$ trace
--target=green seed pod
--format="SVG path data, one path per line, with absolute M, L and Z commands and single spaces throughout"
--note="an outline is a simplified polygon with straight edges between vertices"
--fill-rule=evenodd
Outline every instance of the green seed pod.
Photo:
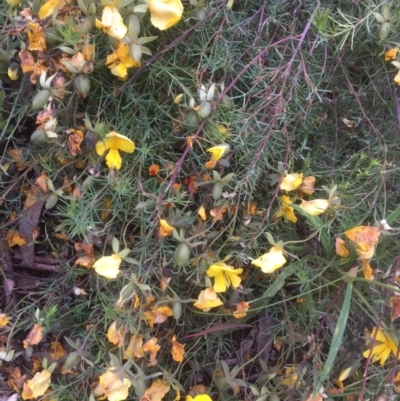
M 221 198 L 222 195 L 223 185 L 221 182 L 216 182 L 214 185 L 213 189 L 212 194 L 213 199 L 216 201 Z
M 92 175 L 90 175 L 83 181 L 82 185 L 82 189 L 86 191 L 91 187 L 95 179 L 94 178 Z
M 52 209 L 57 203 L 59 198 L 58 194 L 52 193 L 46 202 L 45 207 L 46 210 Z
M 82 27 L 82 31 L 86 33 L 90 33 L 92 30 L 94 26 L 94 23 L 92 18 L 86 17 L 85 18 L 81 26 Z
M 45 131 L 46 130 L 39 129 L 41 130 L 37 130 L 31 135 L 30 142 L 35 144 L 39 144 L 43 143 L 48 142 L 48 137 Z
M 141 398 L 144 394 L 146 390 L 146 384 L 144 380 L 140 378 L 137 378 L 136 380 L 135 391 L 136 395 Z
M 201 258 L 198 265 L 199 272 L 200 274 L 204 274 L 208 268 L 208 264 L 207 263 L 206 258 Z
M 234 105 L 234 103 L 233 101 L 229 96 L 225 95 L 222 99 L 221 103 L 219 104 L 229 107 L 231 109 L 233 109 Z
M 178 267 L 182 267 L 185 263 L 186 264 L 189 258 L 190 254 L 190 250 L 189 246 L 185 243 L 180 243 L 182 244 L 179 244 L 175 251 L 175 261 Z
M 42 0 L 33 0 L 32 5 L 33 16 L 34 14 L 36 17 L 42 5 Z
M 71 369 L 75 367 L 81 360 L 81 354 L 75 351 L 68 356 L 64 364 L 62 369 L 65 370 Z
M 389 34 L 390 30 L 390 24 L 389 22 L 385 22 L 383 23 L 382 23 L 379 29 L 379 36 L 380 40 L 383 40 L 387 38 Z
M 146 211 L 153 210 L 155 206 L 155 202 L 151 200 L 146 200 L 148 201 L 140 202 L 138 203 L 135 208 L 138 211 Z
M 270 393 L 268 400 L 271 401 L 280 401 L 280 397 L 277 394 L 273 393 L 271 395 Z
M 181 317 L 182 313 L 182 303 L 179 301 L 174 301 L 173 304 L 173 317 L 177 320 Z
M 28 358 L 30 358 L 32 356 L 33 352 L 33 348 L 30 344 L 25 350 L 25 353 Z
M 208 102 L 202 102 L 198 111 L 198 114 L 203 118 L 207 118 L 211 113 L 211 104 Z
M 199 125 L 200 121 L 199 115 L 194 111 L 191 111 L 186 115 L 185 120 L 185 124 L 189 126 L 196 127 L 196 129 Z
M 60 41 L 56 40 L 60 38 L 59 32 L 56 26 L 54 26 L 45 29 L 46 42 L 47 46 L 51 47 L 55 46 L 60 43 L 58 42 Z
M 89 93 L 90 89 L 90 80 L 86 75 L 82 75 L 82 74 L 76 77 L 74 81 L 74 85 L 77 91 L 83 95 L 85 96 Z
M 42 108 L 47 104 L 50 97 L 50 93 L 49 90 L 45 89 L 44 89 L 40 91 L 33 97 L 32 104 L 33 109 L 37 110 Z

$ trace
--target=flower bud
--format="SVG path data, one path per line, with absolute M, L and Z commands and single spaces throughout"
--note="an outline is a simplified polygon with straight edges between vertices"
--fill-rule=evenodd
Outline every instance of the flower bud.
M 41 130 L 36 130 L 31 136 L 30 141 L 31 143 L 38 144 L 48 142 L 48 137 L 45 131 L 46 130 L 39 129 Z
M 197 128 L 200 122 L 200 120 L 199 116 L 196 112 L 192 111 L 191 111 L 186 115 L 185 120 L 185 124 L 192 127 L 196 127 Z
M 379 30 L 379 39 L 382 40 L 386 39 L 388 37 L 390 30 L 391 26 L 389 22 L 386 21 L 381 24 Z
M 187 263 L 188 260 L 190 255 L 190 251 L 189 247 L 186 243 L 182 243 L 180 244 L 179 244 L 175 251 L 175 261 L 178 267 L 182 267 L 183 265 Z
M 137 396 L 141 398 L 144 394 L 146 390 L 146 384 L 143 379 L 141 379 L 140 377 L 136 379 L 135 392 Z
M 11 7 L 15 7 L 21 4 L 21 0 L 6 0 L 8 5 L 13 6 Z
M 37 110 L 43 108 L 48 102 L 50 97 L 50 93 L 49 90 L 45 89 L 44 89 L 40 91 L 33 97 L 32 104 L 33 109 Z
M 203 118 L 207 118 L 211 113 L 211 105 L 210 103 L 206 101 L 207 102 L 202 102 L 198 111 L 198 114 Z
M 81 93 L 84 97 L 85 96 L 89 93 L 90 89 L 90 80 L 86 75 L 82 75 L 82 74 L 76 77 L 74 81 L 74 85 L 77 91 Z
M 174 301 L 173 304 L 173 317 L 177 320 L 181 317 L 182 313 L 182 303 L 179 301 Z
M 216 182 L 214 185 L 213 189 L 212 194 L 213 199 L 216 201 L 221 198 L 222 195 L 223 185 L 221 182 Z
M 19 64 L 14 62 L 12 63 L 11 63 L 8 69 L 7 73 L 9 78 L 14 81 L 18 80 L 19 76 Z
M 82 27 L 82 31 L 86 33 L 90 33 L 92 30 L 94 26 L 93 19 L 86 16 L 81 26 Z
M 81 356 L 78 352 L 74 351 L 76 352 L 72 352 L 67 358 L 62 368 L 63 370 L 67 370 L 75 367 L 81 360 Z
M 58 194 L 52 193 L 47 200 L 45 205 L 45 209 L 48 210 L 52 209 L 57 203 L 59 198 Z
M 202 257 L 200 260 L 198 265 L 199 271 L 200 274 L 204 274 L 208 268 L 208 264 L 207 263 L 206 258 Z

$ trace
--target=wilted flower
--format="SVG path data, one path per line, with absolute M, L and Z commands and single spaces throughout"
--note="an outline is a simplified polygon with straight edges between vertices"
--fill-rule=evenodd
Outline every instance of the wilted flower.
M 315 192 L 314 188 L 316 180 L 317 179 L 313 176 L 306 176 L 308 177 L 304 177 L 301 186 L 297 189 L 300 191 L 305 194 L 310 195 L 311 195 Z
M 46 49 L 46 39 L 43 27 L 37 22 L 29 22 L 28 25 L 29 28 L 28 33 L 28 39 L 29 41 L 28 50 L 37 51 L 45 51 Z
M 160 224 L 159 235 L 163 237 L 165 237 L 169 235 L 173 232 L 174 228 L 175 227 L 170 226 L 166 220 L 162 219 L 160 219 Z
M 381 232 L 378 227 L 361 226 L 357 226 L 345 232 L 346 237 L 357 244 L 356 252 L 361 259 L 368 259 L 372 258 L 375 250 L 375 246 L 378 242 L 379 237 Z
M 96 18 L 96 27 L 101 29 L 108 34 L 113 37 L 120 40 L 125 36 L 128 30 L 123 21 L 122 17 L 119 12 L 117 8 L 113 5 L 108 5 L 104 7 L 102 15 L 102 20 L 100 21 Z
M 385 59 L 385 61 L 396 60 L 398 51 L 398 48 L 393 48 L 391 49 L 386 51 L 384 55 Z
M 233 312 L 233 316 L 238 319 L 246 316 L 248 310 L 250 305 L 249 302 L 242 301 L 238 303 L 235 311 Z
M 346 246 L 345 241 L 343 240 L 339 237 L 337 237 L 335 243 L 336 254 L 339 256 L 343 257 L 347 257 L 349 255 L 349 251 Z
M 208 150 L 206 151 L 211 153 L 211 160 L 213 161 L 217 161 L 226 155 L 230 150 L 230 146 L 227 144 L 223 143 L 223 144 L 207 149 Z
M 304 201 L 303 200 L 299 207 L 308 213 L 313 216 L 317 216 L 325 212 L 329 206 L 330 203 L 329 200 L 321 199 L 314 199 L 316 200 L 308 201 Z
M 113 344 L 118 346 L 119 348 L 123 347 L 124 343 L 124 336 L 125 332 L 124 327 L 121 327 L 117 330 L 116 322 L 113 322 L 109 328 L 107 332 L 107 339 Z
M 205 312 L 207 312 L 213 308 L 220 306 L 224 303 L 219 299 L 217 294 L 214 290 L 213 288 L 205 288 L 207 289 L 201 291 L 199 295 L 198 299 L 194 304 L 195 307 L 204 311 Z
M 130 139 L 125 136 L 121 135 L 114 131 L 113 131 L 106 135 L 106 136 L 103 140 L 96 143 L 96 151 L 99 156 L 103 155 L 109 148 L 109 151 L 106 157 L 106 161 L 109 168 L 113 168 L 120 169 L 122 164 L 122 159 L 119 153 L 119 150 L 129 153 L 132 153 L 135 149 L 135 145 Z
M 302 184 L 303 178 L 303 174 L 301 173 L 292 173 L 294 174 L 289 174 L 284 177 L 280 185 L 280 189 L 283 190 L 288 191 L 292 191 L 296 189 Z
M 104 374 L 99 377 L 99 384 L 94 391 L 96 396 L 100 396 L 105 395 L 109 401 L 121 401 L 125 400 L 128 396 L 128 392 L 131 385 L 130 381 L 124 377 L 122 381 L 117 373 L 113 373 L 114 368 L 109 368 Z
M 111 71 L 113 75 L 118 77 L 123 80 L 125 80 L 127 76 L 127 72 L 128 68 L 137 68 L 141 66 L 140 62 L 133 59 L 130 55 L 129 50 L 129 46 L 121 42 L 117 45 L 117 48 L 112 54 L 108 55 L 105 63 Z
M 183 12 L 183 6 L 180 0 L 150 0 L 148 4 L 149 10 L 151 15 L 150 20 L 153 26 L 161 30 L 165 30 L 169 28 L 178 23 L 182 16 Z
M 277 246 L 273 246 L 268 253 L 263 254 L 258 258 L 252 261 L 252 264 L 256 266 L 261 268 L 264 273 L 271 273 L 280 268 L 286 263 L 286 259 L 283 254 L 283 250 Z
M 184 353 L 185 355 L 185 351 L 184 349 L 185 345 L 180 343 L 176 341 L 176 336 L 175 334 L 171 340 L 172 347 L 171 352 L 173 360 L 180 363 L 183 361 Z
M 214 285 L 213 287 L 216 292 L 225 292 L 231 283 L 234 288 L 237 288 L 241 284 L 241 279 L 239 276 L 244 270 L 241 268 L 236 269 L 232 266 L 227 265 L 223 262 L 219 262 L 210 266 L 206 273 L 210 277 L 214 277 Z
M 399 86 L 400 84 L 400 71 L 399 69 L 394 79 L 394 82 L 398 84 Z
M 280 198 L 282 202 L 281 206 L 279 208 L 275 213 L 275 218 L 279 218 L 283 216 L 288 220 L 294 223 L 297 222 L 297 218 L 294 213 L 294 208 L 287 205 L 293 204 L 289 196 L 285 195 L 284 195 L 280 197 Z
M 122 258 L 118 254 L 114 254 L 110 256 L 104 256 L 99 259 L 94 263 L 93 267 L 98 274 L 106 278 L 110 279 L 114 279 L 118 276 L 119 272 L 119 268 L 122 261 Z
M 27 400 L 39 397 L 45 394 L 50 384 L 51 380 L 51 374 L 48 370 L 44 370 L 41 372 L 37 372 L 32 379 L 27 381 L 24 385 L 22 393 L 22 399 Z
M 380 365 L 384 364 L 392 352 L 395 357 L 398 355 L 398 348 L 395 342 L 391 336 L 380 329 L 374 327 L 371 333 L 371 339 L 375 338 L 376 341 L 380 342 L 380 344 L 376 344 L 372 349 L 372 353 L 368 348 L 363 354 L 364 358 L 368 358 L 371 352 L 372 362 L 377 362 L 375 361 L 380 360 Z

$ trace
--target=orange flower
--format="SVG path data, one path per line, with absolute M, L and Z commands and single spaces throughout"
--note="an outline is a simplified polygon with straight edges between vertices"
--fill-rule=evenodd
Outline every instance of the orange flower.
M 31 22 L 29 22 L 28 25 L 29 26 L 28 35 L 29 44 L 28 49 L 34 51 L 45 51 L 46 49 L 46 40 L 45 33 L 43 29 L 39 23 Z
M 398 48 L 393 48 L 385 52 L 384 57 L 385 57 L 385 61 L 396 60 L 397 58 Z
M 157 164 L 152 164 L 149 168 L 149 175 L 152 176 L 156 176 L 158 173 L 160 169 L 160 166 Z
M 203 165 L 208 169 L 212 169 L 216 166 L 217 162 L 218 161 L 211 160 L 207 162 Z
M 161 347 L 157 344 L 158 339 L 155 336 L 148 341 L 144 344 L 143 349 L 144 353 L 149 353 L 150 360 L 147 365 L 150 367 L 151 366 L 155 366 L 158 362 L 156 358 L 157 354 Z
M 180 363 L 184 360 L 183 359 L 185 353 L 184 349 L 185 345 L 180 343 L 176 341 L 176 336 L 175 334 L 171 340 L 172 345 L 172 349 L 171 351 L 173 360 Z
M 236 311 L 233 312 L 233 316 L 238 319 L 246 316 L 247 312 L 249 308 L 249 302 L 242 301 L 237 304 Z

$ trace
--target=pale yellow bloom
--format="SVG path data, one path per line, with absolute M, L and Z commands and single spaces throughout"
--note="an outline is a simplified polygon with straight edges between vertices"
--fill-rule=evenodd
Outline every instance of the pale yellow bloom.
M 232 266 L 227 265 L 223 262 L 219 262 L 210 266 L 206 273 L 208 277 L 214 277 L 214 287 L 215 292 L 225 292 L 231 283 L 232 287 L 236 288 L 241 284 L 241 279 L 239 276 L 244 270 L 241 268 L 236 269 Z
M 22 398 L 25 400 L 36 398 L 44 395 L 48 388 L 50 384 L 51 380 L 51 374 L 48 370 L 44 370 L 41 372 L 37 372 L 32 379 L 27 381 L 24 385 L 22 393 Z
M 283 190 L 288 191 L 292 191 L 296 189 L 302 184 L 303 180 L 303 174 L 301 173 L 292 173 L 294 174 L 289 174 L 284 177 L 280 185 L 280 189 Z
M 173 232 L 174 228 L 175 227 L 170 226 L 166 220 L 164 219 L 160 219 L 160 223 L 159 234 L 160 236 L 165 237 L 169 235 Z
M 398 84 L 399 86 L 400 84 L 400 71 L 399 69 L 394 79 L 394 82 Z
M 102 15 L 102 20 L 100 21 L 96 18 L 96 27 L 101 29 L 108 34 L 113 37 L 120 40 L 125 36 L 128 30 L 117 8 L 113 5 L 108 5 L 104 7 Z
M 117 76 L 122 80 L 126 80 L 128 72 L 128 68 L 138 68 L 141 66 L 141 62 L 133 59 L 130 55 L 129 50 L 129 46 L 121 42 L 117 45 L 117 48 L 112 54 L 108 55 L 105 63 L 111 71 L 113 75 Z
M 102 395 L 106 395 L 109 401 L 121 401 L 125 400 L 128 396 L 128 391 L 131 386 L 130 382 L 126 377 L 121 381 L 118 374 L 113 372 L 112 368 L 109 368 L 104 374 L 99 377 L 99 384 L 95 391 L 96 395 L 98 394 Z
M 373 363 L 380 359 L 380 365 L 384 364 L 392 352 L 395 357 L 398 352 L 398 348 L 395 342 L 390 335 L 386 333 L 382 330 L 374 327 L 371 334 L 371 340 L 375 337 L 375 344 L 372 350 L 371 357 Z M 367 349 L 363 354 L 364 358 L 368 358 L 370 354 L 370 349 Z M 377 344 L 378 341 L 381 344 Z
M 186 401 L 212 401 L 211 397 L 207 394 L 199 394 L 194 397 L 193 397 L 189 395 L 186 397 Z
M 223 144 L 207 149 L 208 150 L 206 151 L 211 153 L 211 160 L 213 161 L 217 161 L 226 155 L 230 150 L 230 146 L 227 144 L 223 143 Z
M 194 304 L 195 307 L 204 311 L 205 312 L 207 312 L 213 308 L 220 306 L 224 303 L 219 299 L 217 294 L 214 290 L 213 288 L 206 288 L 206 289 L 200 292 L 198 299 Z
M 329 206 L 329 200 L 319 199 L 314 199 L 316 200 L 308 201 L 304 201 L 300 204 L 300 208 L 304 210 L 311 215 L 316 216 L 317 216 L 325 212 Z
M 96 143 L 96 151 L 99 156 L 103 155 L 109 148 L 109 151 L 106 157 L 106 161 L 109 168 L 113 168 L 120 169 L 122 164 L 122 159 L 119 153 L 119 150 L 129 153 L 132 153 L 135 149 L 135 145 L 130 139 L 125 136 L 119 134 L 113 131 L 106 135 L 106 136 L 103 140 Z
M 294 223 L 297 222 L 297 217 L 296 217 L 294 212 L 294 208 L 287 205 L 293 204 L 289 196 L 285 195 L 284 195 L 280 197 L 280 198 L 282 202 L 281 206 L 279 208 L 275 213 L 275 218 L 279 218 L 283 216 L 288 220 Z
M 93 267 L 98 274 L 106 278 L 110 279 L 114 279 L 118 276 L 119 272 L 119 268 L 122 261 L 122 259 L 118 254 L 114 254 L 110 256 L 104 256 L 97 260 L 93 266 Z
M 183 10 L 183 6 L 180 0 L 149 0 L 148 6 L 151 15 L 150 20 L 153 26 L 161 30 L 165 30 L 171 27 L 177 23 L 182 18 Z
M 261 268 L 264 273 L 271 273 L 280 268 L 285 264 L 287 260 L 284 256 L 281 248 L 277 246 L 273 246 L 268 253 L 263 254 L 258 258 L 252 261 L 252 264 L 256 266 Z

